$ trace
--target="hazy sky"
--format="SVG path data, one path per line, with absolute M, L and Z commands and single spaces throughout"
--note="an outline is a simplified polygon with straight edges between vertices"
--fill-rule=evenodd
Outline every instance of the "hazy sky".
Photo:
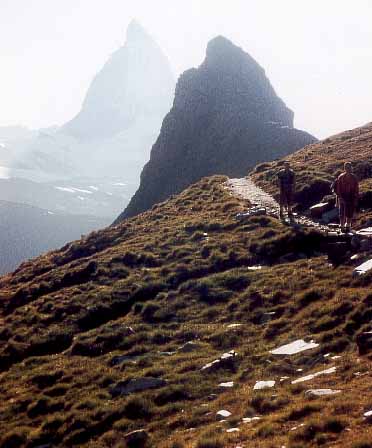
M 264 68 L 278 94 L 295 113 L 295 125 L 322 137 L 372 121 L 372 0 L 366 0 L 224 0 L 0 0 L 0 125 L 21 124 L 34 128 L 63 123 L 77 113 L 91 80 L 113 51 L 124 43 L 127 24 L 135 17 L 157 41 L 169 58 L 176 75 L 203 62 L 207 41 L 219 34 L 225 35 L 253 56 Z

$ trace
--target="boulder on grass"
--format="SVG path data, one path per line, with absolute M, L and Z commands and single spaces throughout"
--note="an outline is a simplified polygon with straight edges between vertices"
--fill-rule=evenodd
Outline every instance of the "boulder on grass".
M 141 429 L 140 430 L 136 430 L 129 433 L 124 436 L 124 439 L 128 448 L 146 448 L 148 445 L 149 437 L 148 433 L 145 430 Z
M 323 214 L 330 210 L 332 207 L 328 202 L 323 202 L 319 203 L 310 207 L 310 212 L 311 216 L 313 219 L 317 219 L 321 218 Z
M 141 392 L 146 390 L 159 388 L 163 387 L 167 385 L 166 381 L 162 379 L 150 377 L 144 377 L 142 378 L 137 378 L 124 381 L 120 382 L 113 387 L 110 392 L 113 397 L 119 396 L 123 396 L 128 395 L 132 393 Z
M 372 331 L 367 331 L 369 332 L 363 332 L 357 335 L 356 341 L 360 355 L 364 355 L 372 351 Z

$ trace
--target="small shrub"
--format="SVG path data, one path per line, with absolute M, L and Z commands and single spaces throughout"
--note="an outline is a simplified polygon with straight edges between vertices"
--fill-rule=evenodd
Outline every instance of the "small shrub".
M 291 411 L 287 418 L 289 420 L 298 420 L 308 416 L 311 414 L 320 410 L 320 407 L 315 405 L 306 405 L 302 407 L 302 408 L 294 410 Z
M 317 290 L 313 289 L 304 293 L 300 299 L 300 301 L 299 302 L 302 307 L 309 305 L 309 304 L 319 300 L 322 298 L 322 294 Z
M 172 386 L 162 391 L 155 397 L 154 401 L 158 406 L 162 406 L 171 402 L 175 402 L 189 399 L 189 395 L 183 386 Z
M 271 436 L 275 435 L 276 432 L 274 427 L 272 425 L 268 424 L 265 425 L 260 427 L 256 433 L 256 436 L 262 438 L 267 438 Z
M 196 448 L 223 448 L 224 446 L 224 444 L 221 438 L 202 438 L 202 439 L 198 441 Z
M 154 323 L 154 317 L 155 313 L 161 310 L 161 306 L 155 303 L 147 303 L 142 310 L 141 314 L 144 321 L 150 323 Z
M 327 432 L 338 433 L 342 432 L 345 428 L 347 424 L 343 421 L 337 418 L 330 418 L 324 423 L 323 430 Z
M 153 412 L 153 404 L 150 400 L 140 397 L 135 397 L 128 400 L 124 405 L 123 414 L 129 419 L 135 420 L 140 419 L 146 419 L 152 416 Z
M 22 428 L 6 433 L 1 439 L 0 442 L 0 447 L 3 448 L 18 448 L 23 447 L 27 440 L 27 430 Z

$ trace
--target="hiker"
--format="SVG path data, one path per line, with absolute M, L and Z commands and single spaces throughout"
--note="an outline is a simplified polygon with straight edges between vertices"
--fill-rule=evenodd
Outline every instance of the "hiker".
M 350 162 L 346 162 L 344 165 L 344 172 L 338 176 L 334 186 L 334 190 L 336 194 L 339 207 L 340 225 L 342 232 L 349 232 L 352 226 L 352 222 L 357 204 L 359 193 L 359 186 L 358 181 L 352 170 L 352 166 Z
M 293 218 L 292 207 L 293 195 L 295 187 L 295 174 L 293 170 L 292 170 L 288 161 L 284 161 L 284 168 L 278 172 L 278 181 L 280 189 L 280 218 L 283 218 L 283 213 L 284 209 L 287 209 L 289 219 Z

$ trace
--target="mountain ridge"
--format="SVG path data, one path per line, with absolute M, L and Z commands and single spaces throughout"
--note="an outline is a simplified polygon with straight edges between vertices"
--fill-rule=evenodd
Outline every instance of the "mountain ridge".
M 206 58 L 199 68 L 188 70 L 181 75 L 177 83 L 173 107 L 164 119 L 160 134 L 151 151 L 150 160 L 142 170 L 140 187 L 125 210 L 114 223 L 146 210 L 156 203 L 164 200 L 205 176 L 220 174 L 236 177 L 242 176 L 258 162 L 270 160 L 287 154 L 317 140 L 308 133 L 293 128 L 293 114 L 277 96 L 263 70 L 254 59 L 227 39 L 222 37 L 217 37 L 208 44 Z

